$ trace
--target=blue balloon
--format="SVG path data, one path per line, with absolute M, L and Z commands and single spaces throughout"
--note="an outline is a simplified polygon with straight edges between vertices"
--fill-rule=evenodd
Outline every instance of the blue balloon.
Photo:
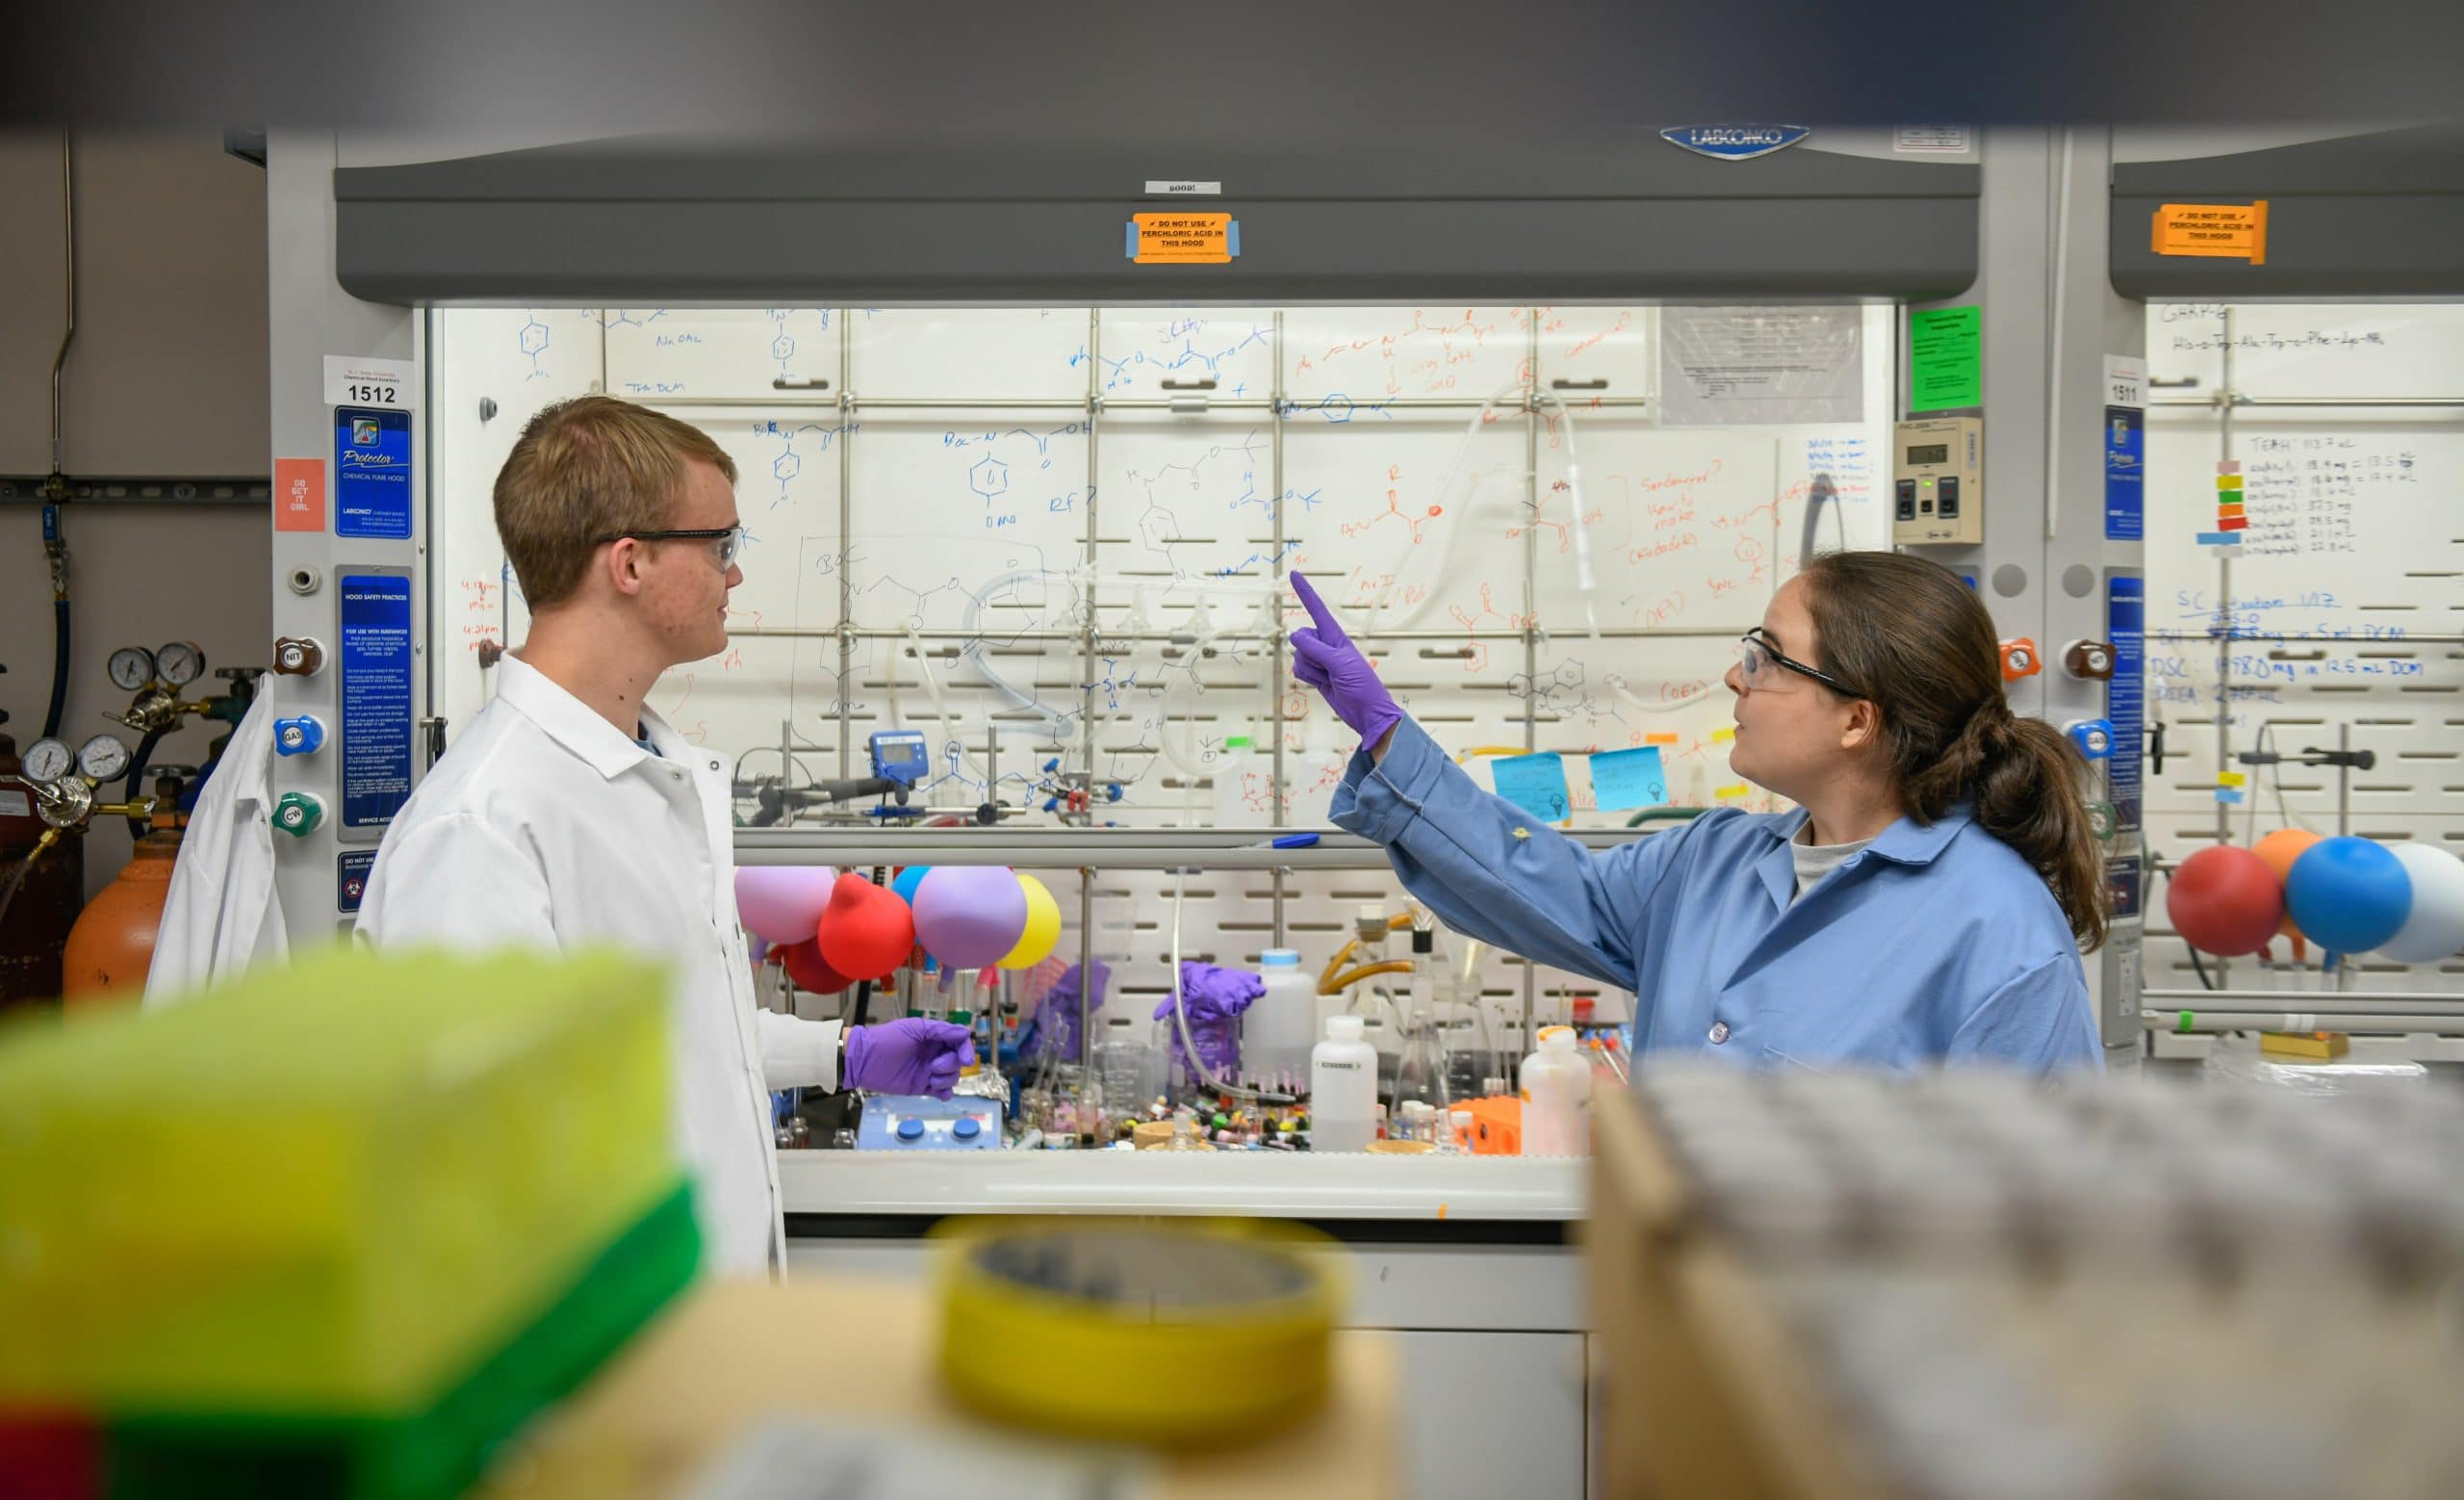
M 917 890 L 931 870 L 930 866 L 911 866 L 905 868 L 892 880 L 891 891 L 912 907 Z
M 2379 844 L 2355 837 L 2337 837 L 2321 841 L 2302 853 L 2292 866 L 2286 881 L 2286 902 L 2297 927 L 2314 943 L 2332 953 L 2356 954 L 2378 948 L 2401 929 L 2410 914 L 2413 898 L 2411 879 L 2401 861 Z

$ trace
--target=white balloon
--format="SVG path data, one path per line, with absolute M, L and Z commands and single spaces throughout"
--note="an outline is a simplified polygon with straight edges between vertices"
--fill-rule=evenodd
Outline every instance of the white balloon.
M 2414 841 L 2391 847 L 2411 879 L 2414 896 L 2410 915 L 2400 931 L 2377 950 L 2380 955 L 2403 963 L 2433 963 L 2464 949 L 2464 860 L 2440 848 Z

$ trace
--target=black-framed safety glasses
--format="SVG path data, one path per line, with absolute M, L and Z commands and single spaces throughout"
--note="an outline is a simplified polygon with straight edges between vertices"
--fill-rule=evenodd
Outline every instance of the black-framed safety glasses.
M 719 529 L 674 529 L 626 531 L 593 537 L 593 546 L 628 539 L 643 542 L 674 540 L 704 540 L 717 542 L 715 553 L 722 572 L 732 567 L 741 552 L 745 534 L 745 528 L 739 524 L 733 527 Z
M 1790 658 L 1779 651 L 1758 629 L 1739 637 L 1737 652 L 1742 678 L 1748 689 L 1765 690 L 1784 685 L 1786 680 L 1779 676 L 1777 670 L 1782 668 L 1822 685 L 1846 697 L 1862 699 L 1866 696 L 1820 669 Z

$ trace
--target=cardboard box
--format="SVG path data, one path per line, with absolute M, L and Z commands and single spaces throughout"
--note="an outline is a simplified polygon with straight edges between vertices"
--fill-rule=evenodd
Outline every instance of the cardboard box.
M 1602 1428 L 1600 1494 L 1625 1497 L 1732 1496 L 1743 1500 L 1877 1500 L 1888 1493 L 1809 1379 L 1809 1367 L 1756 1275 L 1704 1221 L 1681 1169 L 1655 1131 L 1638 1096 L 1605 1095 L 1596 1103 L 1592 1217 L 1585 1230 Z

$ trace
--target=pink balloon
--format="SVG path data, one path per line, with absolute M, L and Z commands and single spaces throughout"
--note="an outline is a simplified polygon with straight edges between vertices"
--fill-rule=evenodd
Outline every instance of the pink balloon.
M 1028 920 L 1027 897 L 1016 876 L 1005 866 L 942 866 L 935 867 L 917 889 L 913 904 L 917 941 L 946 969 L 972 969 L 993 964 L 1015 947 Z
M 742 926 L 756 936 L 773 944 L 791 944 L 813 938 L 833 887 L 834 872 L 826 866 L 746 866 L 735 871 L 734 887 Z

